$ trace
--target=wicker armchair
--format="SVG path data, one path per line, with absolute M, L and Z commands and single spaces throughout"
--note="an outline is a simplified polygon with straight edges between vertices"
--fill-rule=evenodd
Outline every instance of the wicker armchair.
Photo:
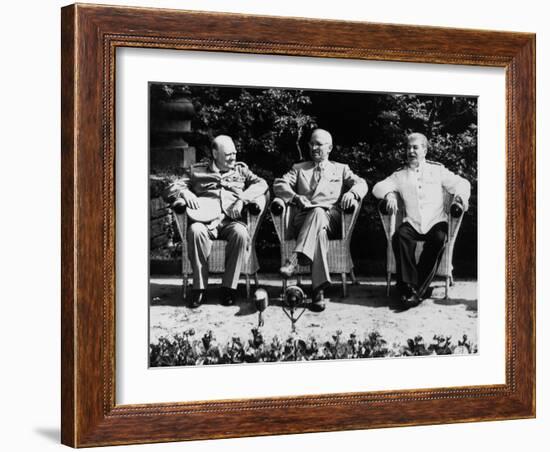
M 330 273 L 340 273 L 342 280 L 343 297 L 347 297 L 347 274 L 349 273 L 353 282 L 356 283 L 353 264 L 350 251 L 350 243 L 353 230 L 359 214 L 362 201 L 354 201 L 352 207 L 345 212 L 341 211 L 341 236 L 337 238 L 333 238 L 329 239 L 328 257 L 328 264 Z M 275 198 L 271 205 L 270 211 L 278 238 L 280 242 L 281 252 L 281 266 L 290 257 L 296 245 L 296 239 L 297 233 L 292 226 L 292 219 L 297 210 L 294 206 L 287 204 L 280 198 Z M 310 273 L 310 265 L 304 266 L 299 264 L 295 272 L 300 283 L 302 275 Z M 283 280 L 283 293 L 286 289 L 286 280 Z
M 258 286 L 258 278 L 257 273 L 259 269 L 259 265 L 255 247 L 256 236 L 260 225 L 265 215 L 267 206 L 270 198 L 269 191 L 244 207 L 243 213 L 246 217 L 246 222 L 251 240 L 250 251 L 248 258 L 241 269 L 241 273 L 245 275 L 247 298 L 250 298 L 250 277 L 253 276 L 255 280 L 255 285 Z M 175 212 L 176 222 L 178 231 L 182 240 L 182 273 L 183 277 L 182 298 L 186 299 L 189 278 L 192 273 L 191 263 L 188 258 L 188 247 L 186 238 L 186 234 L 188 225 L 188 218 L 184 208 L 183 212 Z M 225 253 L 226 241 L 215 239 L 212 243 L 211 253 L 209 257 L 209 273 L 217 274 L 224 273 L 225 269 Z
M 449 226 L 447 242 L 438 268 L 436 272 L 436 276 L 440 276 L 445 278 L 445 297 L 447 300 L 449 288 L 454 282 L 452 273 L 453 269 L 452 263 L 452 259 L 455 243 L 464 213 L 462 209 L 453 210 L 453 214 L 451 214 L 453 195 L 447 192 L 445 196 L 445 211 L 448 216 L 448 222 Z M 392 238 L 395 231 L 399 227 L 403 220 L 404 207 L 402 199 L 398 195 L 398 210 L 396 214 L 388 214 L 384 199 L 379 204 L 379 213 L 387 240 L 386 261 L 386 293 L 389 297 L 390 292 L 391 280 L 392 274 L 396 274 L 396 264 L 392 244 Z M 416 259 L 418 260 L 423 248 L 423 243 L 419 242 L 416 248 Z

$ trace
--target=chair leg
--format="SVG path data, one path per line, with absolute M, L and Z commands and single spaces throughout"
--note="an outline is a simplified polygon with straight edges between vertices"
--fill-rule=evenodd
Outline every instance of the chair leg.
M 285 278 L 283 278 L 282 285 L 281 300 L 284 300 L 285 296 L 285 294 L 287 287 L 287 279 Z
M 451 287 L 454 286 L 455 283 L 454 280 L 452 273 L 450 276 L 450 285 Z
M 358 280 L 357 279 L 353 268 L 350 270 L 350 274 L 352 282 L 355 285 L 359 284 Z
M 300 288 L 302 285 L 302 275 L 297 275 L 297 284 Z
M 344 271 L 341 275 L 342 279 L 342 285 L 343 293 L 343 297 L 346 298 L 348 294 L 347 291 L 347 275 Z
M 388 296 L 390 295 L 391 279 L 391 272 L 387 272 L 386 279 L 386 296 Z
M 259 281 L 258 274 L 256 271 L 254 274 L 255 285 L 255 289 L 258 289 L 259 287 Z
M 247 300 L 251 299 L 250 298 L 250 275 L 246 274 L 246 292 Z
M 451 279 L 451 277 L 449 276 L 447 276 L 445 282 L 445 299 L 448 299 L 448 295 Z
M 182 284 L 182 300 L 185 301 L 187 296 L 188 274 L 187 276 L 187 273 L 183 273 Z

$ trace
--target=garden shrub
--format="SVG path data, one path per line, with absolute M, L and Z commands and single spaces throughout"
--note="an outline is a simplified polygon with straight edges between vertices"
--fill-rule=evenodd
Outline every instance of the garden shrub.
M 448 336 L 435 335 L 430 343 L 426 344 L 421 336 L 406 340 L 406 345 L 394 344 L 390 346 L 377 331 L 369 333 L 362 340 L 358 338 L 356 333 L 352 333 L 345 339 L 339 329 L 330 340 L 320 344 L 314 336 L 310 336 L 305 339 L 292 335 L 283 340 L 275 335 L 270 342 L 266 342 L 260 329 L 252 328 L 252 338 L 244 340 L 236 336 L 225 344 L 218 344 L 212 331 L 208 331 L 199 339 L 195 337 L 195 332 L 192 328 L 176 335 L 171 339 L 161 336 L 156 344 L 150 344 L 150 367 L 271 362 L 290 361 L 302 361 L 415 356 L 462 354 L 477 354 L 477 346 L 469 341 L 465 334 L 455 345 Z

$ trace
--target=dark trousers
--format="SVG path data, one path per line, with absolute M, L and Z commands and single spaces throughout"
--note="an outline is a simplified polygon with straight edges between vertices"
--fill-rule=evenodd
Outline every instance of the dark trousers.
M 418 233 L 408 222 L 404 222 L 399 227 L 393 236 L 392 242 L 396 263 L 397 279 L 398 285 L 402 287 L 405 284 L 409 284 L 416 288 L 419 295 L 422 295 L 429 286 L 434 277 L 441 259 L 447 239 L 448 229 L 448 224 L 445 222 L 440 222 L 436 224 L 425 234 Z M 416 245 L 418 241 L 424 241 L 424 246 L 418 262 L 416 262 L 415 253 Z

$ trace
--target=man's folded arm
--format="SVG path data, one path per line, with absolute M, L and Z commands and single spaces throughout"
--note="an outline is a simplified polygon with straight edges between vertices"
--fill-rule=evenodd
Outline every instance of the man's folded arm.
M 239 198 L 246 204 L 251 202 L 260 196 L 264 194 L 268 190 L 268 186 L 266 181 L 262 178 L 253 173 L 251 170 L 247 169 L 245 175 L 245 189 Z
M 364 179 L 357 175 L 350 169 L 348 165 L 345 165 L 344 170 L 343 179 L 345 187 L 349 188 L 349 192 L 355 196 L 357 200 L 363 199 L 366 195 L 368 191 L 368 187 L 367 183 Z
M 280 198 L 286 203 L 290 203 L 294 198 L 297 194 L 294 189 L 296 185 L 298 173 L 297 169 L 294 166 L 292 169 L 281 177 L 274 180 L 273 189 L 276 197 Z
M 397 183 L 395 179 L 395 174 L 390 175 L 390 176 L 374 185 L 372 192 L 375 197 L 379 199 L 384 199 L 389 193 L 393 193 L 398 191 Z
M 452 172 L 446 168 L 442 168 L 442 184 L 445 189 L 456 197 L 460 197 L 463 203 L 464 210 L 468 209 L 469 200 L 471 193 L 471 186 L 470 182 L 466 179 Z

